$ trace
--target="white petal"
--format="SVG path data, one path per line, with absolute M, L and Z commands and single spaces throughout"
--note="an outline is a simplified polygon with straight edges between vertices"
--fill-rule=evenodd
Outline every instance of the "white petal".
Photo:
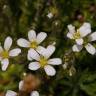
M 17 40 L 17 44 L 21 47 L 30 47 L 30 42 L 25 39 L 22 38 Z
M 50 65 L 46 65 L 44 68 L 47 75 L 52 76 L 54 76 L 56 74 L 56 70 L 51 66 Z
M 37 70 L 41 67 L 40 66 L 39 62 L 31 62 L 28 67 L 30 70 Z
M 28 52 L 27 57 L 28 60 L 30 61 L 34 60 L 33 59 L 30 54 L 30 52 Z
M 7 68 L 9 64 L 9 60 L 7 59 L 3 59 L 1 62 L 2 71 L 6 71 Z
M 81 37 L 84 37 L 91 33 L 91 29 L 85 29 L 81 31 L 80 30 Z
M 54 45 L 49 45 L 47 48 L 46 54 L 46 58 L 48 58 L 54 53 L 55 49 L 56 49 Z
M 73 45 L 72 50 L 75 52 L 80 52 L 82 50 L 83 46 L 81 45 Z
M 36 50 L 40 55 L 45 56 L 46 54 L 47 49 L 41 46 L 38 46 Z
M 53 54 L 55 50 L 55 46 L 54 45 L 50 45 L 46 48 L 42 47 L 43 46 L 38 46 L 38 48 L 36 49 L 39 54 L 47 58 L 48 58 Z
M 95 41 L 96 39 L 96 32 L 92 33 L 89 37 L 90 42 L 91 41 Z
M 23 80 L 19 82 L 19 90 L 22 90 L 24 82 Z
M 30 49 L 28 52 L 29 57 L 35 60 L 39 61 L 40 57 L 38 53 L 33 49 Z
M 17 93 L 13 91 L 9 90 L 8 90 L 5 96 L 17 96 Z
M 38 91 L 32 91 L 30 96 L 39 96 L 39 95 Z
M 91 28 L 91 27 L 90 23 L 86 22 L 82 25 L 85 26 L 87 28 Z
M 12 38 L 11 37 L 7 37 L 5 40 L 4 45 L 4 49 L 8 51 L 12 44 Z
M 74 33 L 75 31 L 75 27 L 74 26 L 70 24 L 70 25 L 67 26 L 70 33 Z
M 28 33 L 28 34 L 29 41 L 33 42 L 31 41 L 36 40 L 36 32 L 34 30 L 30 30 Z
M 80 39 L 76 39 L 77 46 L 78 45 L 82 45 L 84 41 L 83 40 L 81 37 Z
M 15 48 L 17 49 L 13 49 L 9 52 L 9 56 L 13 56 L 11 57 L 17 56 L 21 53 L 21 49 L 19 48 Z
M 48 35 L 44 32 L 40 32 L 37 36 L 37 40 L 36 40 L 38 44 L 39 44 L 44 41 L 44 40 L 47 36 Z
M 94 46 L 89 43 L 85 46 L 85 47 L 88 52 L 93 55 L 96 53 L 96 50 Z
M 69 32 L 68 31 L 67 36 L 68 38 L 73 39 L 73 34 Z
M 88 35 L 90 32 L 91 34 L 91 27 L 89 23 L 84 23 L 79 29 L 79 31 L 82 37 L 84 37 Z
M 48 64 L 54 65 L 58 65 L 62 64 L 62 60 L 59 58 L 52 58 L 54 59 L 49 59 L 48 62 Z

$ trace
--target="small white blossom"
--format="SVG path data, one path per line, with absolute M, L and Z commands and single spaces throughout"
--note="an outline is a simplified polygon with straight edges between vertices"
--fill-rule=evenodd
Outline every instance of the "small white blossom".
M 50 20 L 53 16 L 53 15 L 51 12 L 47 14 L 47 16 Z
M 75 40 L 76 44 L 73 45 L 72 50 L 75 52 L 80 52 L 83 48 L 84 46 L 88 52 L 93 55 L 96 53 L 96 49 L 95 48 L 90 42 L 95 41 L 96 39 L 96 32 L 95 32 L 90 35 L 91 31 L 91 25 L 88 23 L 84 23 L 79 29 L 75 30 L 75 27 L 72 25 L 68 25 L 69 33 L 68 31 L 67 37 L 71 39 Z
M 33 49 L 31 49 L 28 51 L 29 55 L 30 58 L 28 59 L 33 60 L 37 60 L 35 61 L 30 63 L 28 67 L 29 67 L 30 70 L 38 70 L 40 68 L 44 68 L 45 71 L 47 75 L 52 76 L 54 76 L 56 72 L 56 70 L 50 65 L 58 65 L 62 64 L 62 60 L 59 58 L 55 58 L 49 59 L 52 54 L 53 54 L 55 50 L 55 46 L 51 45 L 49 45 L 45 50 L 45 48 L 40 46 L 39 48 L 38 46 L 37 52 Z
M 89 23 L 84 23 L 79 29 L 75 30 L 75 27 L 72 25 L 68 25 L 69 33 L 68 31 L 67 37 L 71 39 L 74 39 L 78 45 L 82 45 L 84 42 L 83 38 L 89 34 L 91 33 L 91 27 Z
M 21 47 L 29 48 L 30 50 L 30 48 L 33 49 L 37 50 L 37 48 L 38 48 L 40 43 L 44 41 L 44 40 L 47 36 L 48 35 L 44 32 L 41 32 L 37 34 L 37 35 L 36 37 L 36 32 L 34 30 L 30 30 L 28 33 L 28 39 L 30 40 L 28 40 L 21 38 L 18 40 L 17 39 L 17 44 Z
M 1 45 L 0 48 L 0 55 L 1 67 L 4 72 L 7 68 L 9 64 L 9 58 L 17 56 L 21 53 L 21 49 L 19 48 L 17 48 L 10 50 L 10 48 L 12 44 L 12 38 L 11 37 L 7 37 L 5 40 L 4 44 L 4 48 L 3 49 Z

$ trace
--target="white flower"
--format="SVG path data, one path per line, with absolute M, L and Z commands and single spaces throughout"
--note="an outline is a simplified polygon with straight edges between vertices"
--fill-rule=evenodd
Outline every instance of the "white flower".
M 72 25 L 68 25 L 69 32 L 67 33 L 67 37 L 71 39 L 74 39 L 78 45 L 82 45 L 84 42 L 83 38 L 89 34 L 91 33 L 91 28 L 90 23 L 84 23 L 79 29 L 75 30 L 75 27 Z
M 53 15 L 51 12 L 47 14 L 47 16 L 50 20 L 53 16 Z
M 21 49 L 17 48 L 10 50 L 10 48 L 12 44 L 12 38 L 11 37 L 7 37 L 5 40 L 4 45 L 4 50 L 1 45 L 0 47 L 0 55 L 1 67 L 4 72 L 7 68 L 9 64 L 9 58 L 12 57 L 18 56 L 21 52 Z
M 30 40 L 28 40 L 21 38 L 18 40 L 17 39 L 17 43 L 20 47 L 31 48 L 36 50 L 41 42 L 45 41 L 44 40 L 47 36 L 48 35 L 44 32 L 40 32 L 39 35 L 38 33 L 36 37 L 36 32 L 34 30 L 30 30 L 28 33 L 28 39 Z
M 89 35 L 87 39 L 88 39 L 88 42 L 84 43 L 86 44 L 80 45 L 76 45 L 78 44 L 73 45 L 72 49 L 73 49 L 74 52 L 80 52 L 84 46 L 88 53 L 89 53 L 93 55 L 96 53 L 96 48 L 89 42 L 95 41 L 96 39 L 96 32 L 94 32 L 90 35 Z
M 40 68 L 44 68 L 45 71 L 47 75 L 52 76 L 54 76 L 56 72 L 55 69 L 50 65 L 58 65 L 62 64 L 62 60 L 59 58 L 55 58 L 49 59 L 52 54 L 54 53 L 55 49 L 56 48 L 52 45 L 49 45 L 46 49 L 43 47 L 39 46 L 37 50 L 39 52 L 37 52 L 33 49 L 31 49 L 28 51 L 29 55 L 30 58 L 27 59 L 33 60 L 37 60 L 35 61 L 30 63 L 28 67 L 29 67 L 30 70 L 38 70 Z
M 93 55 L 96 53 L 96 51 L 95 47 L 91 44 L 89 43 L 96 40 L 96 32 L 95 32 L 90 35 L 89 35 L 91 32 L 91 27 L 89 23 L 85 23 L 76 31 L 75 32 L 75 27 L 71 25 L 68 25 L 69 33 L 68 31 L 67 37 L 71 39 L 74 39 L 76 42 L 77 43 L 73 45 L 72 50 L 75 52 L 80 52 L 83 48 L 84 46 L 88 52 Z

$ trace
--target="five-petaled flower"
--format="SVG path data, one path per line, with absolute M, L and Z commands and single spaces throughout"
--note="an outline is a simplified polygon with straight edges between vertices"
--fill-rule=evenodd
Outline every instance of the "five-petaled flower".
M 90 35 L 91 31 L 91 27 L 90 23 L 87 23 L 87 22 L 83 24 L 79 29 L 75 30 L 75 27 L 72 25 L 68 25 L 69 32 L 67 33 L 67 37 L 71 39 L 75 40 L 76 44 L 74 46 L 73 44 L 72 50 L 75 52 L 80 52 L 84 46 L 88 52 L 93 55 L 96 53 L 96 49 L 95 48 L 90 42 L 95 41 L 96 39 L 96 32 L 95 32 L 91 34 Z
M 3 49 L 1 45 L 0 48 L 0 55 L 1 67 L 4 72 L 7 68 L 9 64 L 9 58 L 12 57 L 18 56 L 21 52 L 21 49 L 20 48 L 16 48 L 11 50 L 9 50 L 12 44 L 12 38 L 11 37 L 7 37 L 5 40 L 4 44 L 4 48 Z
M 30 70 L 36 70 L 40 68 L 44 68 L 45 71 L 47 75 L 52 76 L 54 76 L 56 72 L 56 70 L 50 65 L 58 65 L 62 64 L 62 60 L 59 58 L 55 58 L 49 59 L 52 54 L 53 54 L 55 50 L 55 46 L 51 45 L 50 45 L 46 48 L 45 48 L 41 46 L 38 47 L 37 51 L 33 50 L 35 49 L 31 49 L 27 52 L 29 53 L 29 58 L 27 59 L 32 60 L 37 60 L 35 61 L 30 63 L 28 67 Z
M 30 48 L 33 49 L 37 50 L 38 47 L 40 43 L 44 41 L 44 40 L 47 36 L 48 35 L 44 32 L 41 32 L 37 34 L 37 35 L 36 37 L 36 32 L 34 30 L 30 30 L 28 33 L 28 39 L 30 40 L 28 40 L 21 38 L 18 40 L 17 39 L 17 44 L 21 47 L 29 48 L 30 50 Z

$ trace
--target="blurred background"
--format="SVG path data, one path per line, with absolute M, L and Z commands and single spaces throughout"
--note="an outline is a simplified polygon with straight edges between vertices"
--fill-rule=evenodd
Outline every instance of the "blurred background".
M 10 65 L 6 71 L 4 73 L 1 69 L 0 72 L 0 96 L 4 96 L 5 92 L 10 89 L 11 90 L 18 92 L 19 81 L 24 80 L 22 79 L 26 80 L 26 77 L 30 82 L 34 82 L 33 76 L 34 77 L 39 79 L 40 83 L 37 88 L 35 89 L 39 91 L 40 95 L 41 96 L 96 96 L 96 55 L 92 56 L 89 54 L 84 50 L 83 50 L 79 53 L 74 53 L 70 51 L 71 48 L 73 44 L 74 43 L 70 41 L 72 40 L 67 39 L 66 34 L 68 32 L 67 25 L 70 24 L 74 24 L 77 28 L 85 22 L 90 22 L 92 26 L 93 33 L 96 29 L 96 0 L 0 0 L 0 41 L 2 46 L 7 35 L 12 37 L 14 42 L 12 48 L 17 47 L 16 40 L 22 37 L 28 39 L 27 35 L 29 30 L 34 29 L 37 33 L 41 31 L 45 31 L 48 35 L 47 39 L 41 44 L 46 47 L 47 45 L 52 44 L 55 40 L 57 49 L 54 54 L 53 57 L 59 57 L 63 59 L 63 65 L 66 61 L 67 63 L 67 68 L 61 66 L 56 66 L 57 73 L 54 77 L 50 77 L 46 76 L 44 70 L 39 70 L 35 72 L 28 70 L 28 67 L 27 67 L 29 63 L 27 59 L 27 49 L 22 48 L 22 54 L 14 59 L 10 60 Z M 28 90 L 24 92 L 23 91 L 23 96 L 28 96 L 29 92 Z M 96 46 L 96 43 L 94 43 L 94 46 Z M 32 79 L 28 79 L 29 77 Z

